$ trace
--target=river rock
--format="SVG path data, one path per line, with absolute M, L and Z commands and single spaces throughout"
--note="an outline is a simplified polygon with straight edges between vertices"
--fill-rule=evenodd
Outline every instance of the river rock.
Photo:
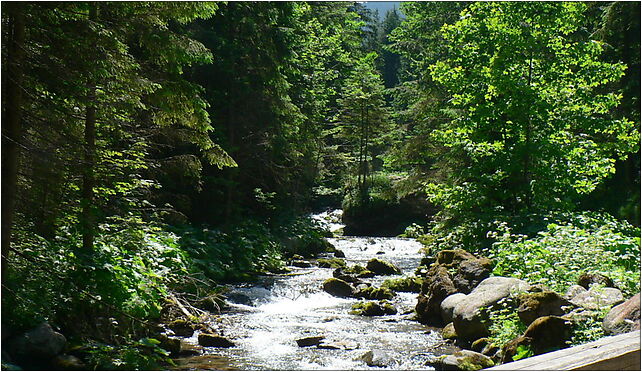
M 444 265 L 448 267 L 455 267 L 459 265 L 462 261 L 469 260 L 473 260 L 477 258 L 474 255 L 464 250 L 460 249 L 453 250 L 443 250 L 438 253 L 436 263 L 440 265 Z
M 443 300 L 440 305 L 441 311 L 442 320 L 447 323 L 452 322 L 453 316 L 453 312 L 455 307 L 462 299 L 466 298 L 466 294 L 460 293 L 454 293 Z
M 374 349 L 367 352 L 360 357 L 360 360 L 364 361 L 368 366 L 373 367 L 379 367 L 384 368 L 390 366 L 393 361 L 391 357 L 383 350 Z
M 464 339 L 472 341 L 489 335 L 485 324 L 481 308 L 489 308 L 496 304 L 501 300 L 508 297 L 514 292 L 525 291 L 529 289 L 530 285 L 526 282 L 519 279 L 502 277 L 490 277 L 481 282 L 476 288 L 456 305 L 453 312 L 453 322 L 459 336 Z
M 441 356 L 432 358 L 427 361 L 426 364 L 431 366 L 437 370 L 450 370 L 448 371 L 457 370 L 462 371 L 479 370 L 492 367 L 496 364 L 490 358 L 482 354 L 468 350 L 461 350 L 451 355 Z
M 335 257 L 340 258 L 344 258 L 346 257 L 344 252 L 338 249 L 335 249 L 333 254 L 334 254 Z
M 481 353 L 491 342 L 489 338 L 481 338 L 479 339 L 474 341 L 471 345 L 471 350 Z
M 302 260 L 291 260 L 290 263 L 291 266 L 302 268 L 308 268 L 312 267 L 312 264 L 310 262 Z
M 532 322 L 524 333 L 524 337 L 532 340 L 530 344 L 535 356 L 543 353 L 568 347 L 567 341 L 570 341 L 572 334 L 572 327 L 570 321 L 558 316 L 546 316 L 538 318 Z
M 194 333 L 194 326 L 187 321 L 182 319 L 177 320 L 173 321 L 168 324 L 168 328 L 172 330 L 176 336 L 187 337 L 191 337 Z
M 425 324 L 439 326 L 444 324 L 441 314 L 441 303 L 449 296 L 457 292 L 446 266 L 440 265 L 434 265 L 429 270 L 423 283 L 416 307 L 417 316 L 419 321 Z
M 346 264 L 344 259 L 334 257 L 332 258 L 321 258 L 317 260 L 317 265 L 322 268 L 342 268 L 346 267 Z
M 66 344 L 66 338 L 61 334 L 53 330 L 49 323 L 44 322 L 35 328 L 7 342 L 5 346 L 14 360 L 19 364 L 24 362 L 31 363 L 36 359 L 49 360 L 62 352 Z
M 565 308 L 572 305 L 571 303 L 563 298 L 557 293 L 550 291 L 543 291 L 539 292 L 522 294 L 518 296 L 518 301 L 519 305 L 517 312 L 520 319 L 524 324 L 528 326 L 536 319 L 543 316 L 547 316 L 551 315 L 560 316 L 566 313 Z
M 532 339 L 522 336 L 516 338 L 503 345 L 501 353 L 501 357 L 500 361 L 502 364 L 509 363 L 515 361 L 514 356 L 518 354 L 520 346 L 531 348 Z
M 615 287 L 612 280 L 606 276 L 598 273 L 582 273 L 578 279 L 578 285 L 579 285 L 588 290 L 592 285 L 596 284 L 600 285 L 604 287 Z
M 198 334 L 198 341 L 201 346 L 208 347 L 212 347 L 227 348 L 235 346 L 233 342 L 221 336 L 212 334 L 204 333 Z
M 591 310 L 596 310 L 600 308 L 613 306 L 624 302 L 624 297 L 621 291 L 615 288 L 595 286 L 591 286 L 589 290 L 579 293 L 569 301 L 573 304 Z
M 160 342 L 159 346 L 165 350 L 169 352 L 174 355 L 179 354 L 181 350 L 181 343 L 180 339 L 169 337 L 164 334 L 160 334 L 157 338 Z
M 367 299 L 372 300 L 388 300 L 392 299 L 395 295 L 393 291 L 387 288 L 379 288 L 372 286 L 367 286 L 360 289 L 354 293 L 354 297 Z
M 390 275 L 401 274 L 401 270 L 393 264 L 383 260 L 373 258 L 367 262 L 366 268 L 370 271 L 377 275 Z
M 393 305 L 386 301 L 372 302 L 359 302 L 353 305 L 352 304 L 352 309 L 349 313 L 353 315 L 374 316 L 393 315 L 397 313 L 397 309 Z
M 602 327 L 607 335 L 615 335 L 634 331 L 640 329 L 640 292 L 625 302 L 612 308 L 606 316 L 603 321 Z
M 452 322 L 446 325 L 441 331 L 441 335 L 443 339 L 451 340 L 455 340 L 457 338 L 457 334 L 453 324 Z
M 454 284 L 459 291 L 466 294 L 470 293 L 471 291 L 485 279 L 489 277 L 493 266 L 492 261 L 487 258 L 481 258 L 477 259 L 470 259 L 462 261 L 458 266 L 457 273 L 453 279 Z
M 78 357 L 70 355 L 62 354 L 55 357 L 51 360 L 51 366 L 53 370 L 87 370 L 87 367 Z
M 312 336 L 303 338 L 296 340 L 297 345 L 300 347 L 318 346 L 325 337 L 323 336 Z
M 340 297 L 351 297 L 354 292 L 354 288 L 350 284 L 343 280 L 335 278 L 328 278 L 323 284 L 323 290 L 332 295 Z

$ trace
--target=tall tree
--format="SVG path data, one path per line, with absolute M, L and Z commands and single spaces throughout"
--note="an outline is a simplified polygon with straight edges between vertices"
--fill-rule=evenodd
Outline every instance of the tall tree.
M 432 199 L 445 207 L 443 214 L 457 215 L 488 212 L 509 214 L 559 208 L 572 208 L 579 195 L 592 191 L 603 179 L 614 171 L 615 159 L 627 157 L 637 144 L 636 126 L 625 118 L 613 119 L 607 115 L 619 102 L 619 94 L 599 91 L 595 89 L 620 78 L 626 69 L 622 64 L 602 62 L 599 58 L 605 46 L 601 43 L 576 37 L 576 32 L 582 24 L 586 5 L 581 3 L 475 3 L 468 8 L 457 23 L 442 27 L 451 52 L 448 58 L 431 66 L 432 77 L 448 89 L 455 115 L 452 120 L 435 132 L 432 138 L 445 147 L 440 162 L 451 171 L 442 185 L 431 184 L 430 192 Z

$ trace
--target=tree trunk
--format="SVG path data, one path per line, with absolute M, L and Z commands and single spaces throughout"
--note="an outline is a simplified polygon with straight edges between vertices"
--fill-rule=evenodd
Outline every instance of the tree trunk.
M 92 255 L 94 248 L 94 242 L 96 230 L 94 210 L 95 163 L 96 143 L 96 90 L 95 83 L 90 78 L 87 84 L 88 90 L 85 117 L 84 140 L 84 168 L 82 180 L 82 210 L 81 215 L 82 237 L 82 253 L 86 255 Z M 93 5 L 90 11 L 89 17 L 90 21 L 94 21 L 97 17 L 97 5 Z
M 24 3 L 5 4 L 9 9 L 10 18 L 8 27 L 10 33 L 7 60 L 8 66 L 6 79 L 3 83 L 6 87 L 6 107 L 3 113 L 2 128 L 2 177 L 1 181 L 2 193 L 1 199 L 2 203 L 1 212 L 2 220 L 1 235 L 1 245 L 2 257 L 1 262 L 2 282 L 4 282 L 7 269 L 7 259 L 10 252 L 12 227 L 14 216 L 17 187 L 18 162 L 19 158 L 19 144 L 21 140 L 22 77 L 23 73 L 25 31 L 24 8 Z

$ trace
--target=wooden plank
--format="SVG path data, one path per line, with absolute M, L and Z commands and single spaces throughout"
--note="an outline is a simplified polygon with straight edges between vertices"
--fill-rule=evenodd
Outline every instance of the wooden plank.
M 488 370 L 612 370 L 635 370 L 640 371 L 640 330 L 620 335 L 603 338 L 594 342 L 536 356 L 522 360 L 490 368 Z

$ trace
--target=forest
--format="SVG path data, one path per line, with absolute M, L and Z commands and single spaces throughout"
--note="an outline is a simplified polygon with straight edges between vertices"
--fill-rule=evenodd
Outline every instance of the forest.
M 153 2 L 33 2 L 2 2 L 2 67 L 2 369 L 123 370 L 176 369 L 440 369 L 455 349 L 481 356 L 458 359 L 456 369 L 478 369 L 596 340 L 640 328 L 640 2 L 404 2 L 381 14 L 362 2 Z M 458 318 L 458 307 L 443 308 L 457 296 L 471 298 L 487 283 L 506 279 L 505 297 L 485 301 L 472 318 Z M 381 336 L 349 336 L 358 329 L 385 327 L 384 337 L 406 337 L 414 343 L 382 356 L 369 343 Z M 257 328 L 275 329 L 277 316 L 291 320 L 280 339 L 261 344 Z M 531 329 L 542 317 L 564 332 L 541 341 Z M 610 328 L 606 323 L 621 306 L 637 307 L 637 314 Z M 304 310 L 292 319 L 275 310 L 273 304 Z M 274 346 L 269 362 L 258 351 Z M 440 342 L 425 340 L 431 326 Z M 355 330 L 334 335 L 351 321 Z M 590 293 L 599 303 L 577 299 Z

